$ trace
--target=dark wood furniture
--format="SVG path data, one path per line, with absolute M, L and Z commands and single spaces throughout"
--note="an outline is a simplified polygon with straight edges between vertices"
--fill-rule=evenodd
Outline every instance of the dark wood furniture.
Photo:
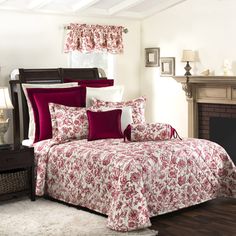
M 74 81 L 83 80 L 83 79 L 88 80 L 107 79 L 106 77 L 100 78 L 99 75 L 98 68 L 51 68 L 31 69 L 27 69 L 19 68 L 19 80 L 10 80 L 10 86 L 12 101 L 14 107 L 13 114 L 13 121 L 14 141 L 14 145 L 17 149 L 20 145 L 22 139 L 27 139 L 28 135 L 28 128 L 29 120 L 27 103 L 20 84 L 23 83 L 33 83 L 37 84 L 38 83 L 42 84 L 63 83 L 65 79 L 69 79 Z M 23 130 L 22 132 L 20 128 L 22 126 Z M 22 114 L 22 116 L 19 115 Z
M 35 199 L 35 192 L 34 157 L 34 147 L 27 147 L 21 146 L 17 150 L 12 147 L 8 149 L 4 149 L 0 150 L 0 200 L 4 200 L 12 197 L 25 194 L 29 194 L 32 201 L 36 200 Z

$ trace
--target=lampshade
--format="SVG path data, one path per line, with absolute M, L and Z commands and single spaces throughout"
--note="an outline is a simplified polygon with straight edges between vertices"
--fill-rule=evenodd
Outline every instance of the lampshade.
M 190 50 L 183 50 L 182 60 L 180 61 L 184 62 L 188 62 L 186 61 L 191 62 L 195 61 L 195 55 L 194 51 Z
M 12 103 L 10 99 L 9 92 L 7 87 L 0 87 L 0 109 L 13 109 L 13 107 Z

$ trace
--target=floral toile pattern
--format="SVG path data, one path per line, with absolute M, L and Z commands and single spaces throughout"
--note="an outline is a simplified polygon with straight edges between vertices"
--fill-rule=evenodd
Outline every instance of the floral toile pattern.
M 122 33 L 124 28 L 121 26 L 99 25 L 77 24 L 71 23 L 69 27 L 69 31 L 66 38 L 64 50 L 66 52 L 77 50 L 81 52 L 102 51 L 111 53 L 118 54 L 123 52 L 123 42 Z
M 206 140 L 192 139 L 160 141 L 138 142 L 125 142 L 121 139 L 111 139 L 91 141 L 84 140 L 76 140 L 60 144 L 51 139 L 42 141 L 34 144 L 37 176 L 36 187 L 36 194 L 40 196 L 46 194 L 52 197 L 75 205 L 79 205 L 108 215 L 107 226 L 113 230 L 122 231 L 129 231 L 150 226 L 150 217 L 180 209 L 219 197 L 236 197 L 236 168 L 223 148 L 215 143 Z
M 124 132 L 125 140 L 133 141 L 137 142 L 138 141 L 153 141 L 168 140 L 172 138 L 178 138 L 176 130 L 171 126 L 172 125 L 161 123 L 141 123 L 137 124 L 129 124 Z
M 140 97 L 129 101 L 123 102 L 115 102 L 103 101 L 94 98 L 92 102 L 92 106 L 89 109 L 93 111 L 98 111 L 105 108 L 116 108 L 116 109 L 124 107 L 131 107 L 132 109 L 132 115 L 133 123 L 135 124 L 140 123 L 144 123 L 145 121 L 145 112 L 146 98 L 142 96 Z
M 86 108 L 80 107 L 70 107 L 58 104 L 50 103 L 49 104 L 49 108 L 51 117 L 52 127 L 52 138 L 58 141 L 64 141 L 74 139 L 84 139 L 88 137 L 88 120 L 86 112 Z

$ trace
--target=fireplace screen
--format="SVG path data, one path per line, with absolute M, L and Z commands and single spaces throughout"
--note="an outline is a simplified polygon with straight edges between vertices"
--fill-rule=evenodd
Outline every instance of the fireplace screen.
M 235 164 L 236 164 L 236 118 L 213 117 L 212 117 L 210 117 L 209 122 L 209 134 L 210 140 L 215 142 L 221 145 L 228 153 Z

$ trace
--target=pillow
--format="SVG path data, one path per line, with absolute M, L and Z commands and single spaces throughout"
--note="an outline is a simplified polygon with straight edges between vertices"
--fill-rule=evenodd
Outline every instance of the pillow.
M 81 86 L 92 87 L 104 87 L 113 86 L 114 84 L 114 80 L 110 79 L 105 79 L 91 80 L 93 79 L 88 80 L 84 79 L 86 80 L 78 80 L 66 78 L 64 80 L 65 83 L 71 82 L 75 82 L 79 83 L 77 84 Z
M 60 88 L 73 87 L 77 87 L 78 85 L 77 81 L 72 83 L 68 83 L 52 84 L 28 84 L 23 83 L 22 86 L 23 91 L 26 99 L 28 108 L 29 116 L 29 123 L 28 136 L 29 140 L 30 140 L 33 142 L 35 138 L 35 127 L 33 110 L 29 99 L 28 97 L 27 88 Z
M 123 86 L 113 86 L 111 87 L 97 88 L 93 88 L 87 87 L 86 90 L 86 107 L 90 107 L 92 104 L 92 98 L 94 98 L 106 101 L 117 102 L 121 102 L 124 90 Z
M 132 108 L 130 107 L 114 108 L 107 108 L 109 107 L 97 110 L 98 111 L 107 111 L 116 109 L 120 109 L 122 110 L 121 119 L 121 126 L 122 134 L 128 125 L 133 123 L 132 114 Z M 89 110 L 92 110 L 90 107 Z
M 50 103 L 49 104 L 49 110 L 51 115 L 52 131 L 52 138 L 58 141 L 63 141 L 75 139 L 83 139 L 87 138 L 88 134 L 88 121 L 86 112 L 86 108 L 80 107 L 70 107 L 58 104 Z
M 120 109 L 115 109 L 115 110 L 99 112 L 95 112 L 87 110 L 87 115 L 88 119 L 89 127 L 88 141 L 100 139 L 115 138 L 122 138 L 123 136 L 121 129 L 121 116 L 122 110 Z
M 76 107 L 85 107 L 85 94 L 86 92 L 84 87 L 74 87 L 70 88 L 57 88 L 51 89 L 41 88 L 28 88 L 27 91 L 33 110 L 35 123 L 35 136 L 34 143 L 42 140 L 52 138 L 52 133 L 51 120 L 49 110 L 48 103 L 58 103 L 64 105 Z
M 119 108 L 126 107 L 128 106 L 132 108 L 132 115 L 133 123 L 135 124 L 140 123 L 144 123 L 145 121 L 145 109 L 146 99 L 145 97 L 141 97 L 130 101 L 122 102 L 110 102 L 102 101 L 97 99 L 93 99 L 92 104 L 91 110 L 95 110 L 95 111 L 100 109 L 100 110 L 108 107 L 111 108 Z
M 142 141 L 154 141 L 169 140 L 173 138 L 177 138 L 181 139 L 178 135 L 176 131 L 172 126 L 168 124 L 158 123 L 149 123 L 144 124 L 134 124 L 128 125 L 124 132 L 124 140 L 128 140 L 133 142 Z

